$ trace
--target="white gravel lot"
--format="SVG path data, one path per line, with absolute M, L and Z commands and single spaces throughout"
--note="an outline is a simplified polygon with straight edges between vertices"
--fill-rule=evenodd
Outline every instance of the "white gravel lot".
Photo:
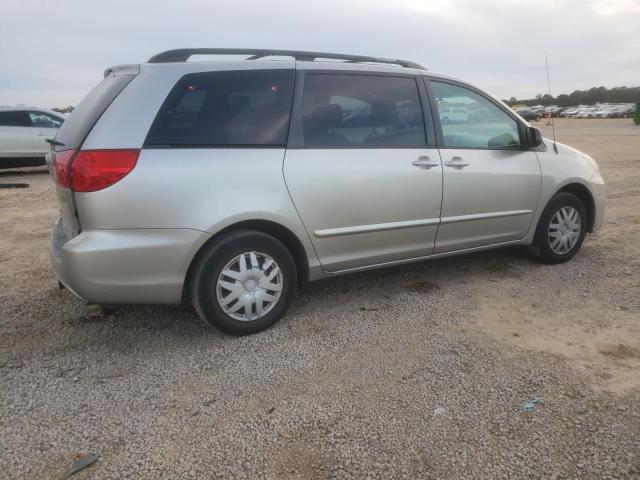
M 28 182 L 27 189 L 0 189 L 0 477 L 11 479 L 58 479 L 80 455 L 93 452 L 99 459 L 72 479 L 137 478 L 236 478 L 615 479 L 640 478 L 640 129 L 629 120 L 559 120 L 557 138 L 597 158 L 610 188 L 606 229 L 587 238 L 579 255 L 566 265 L 546 266 L 535 263 L 519 249 L 508 249 L 364 273 L 303 286 L 287 316 L 274 328 L 254 336 L 238 338 L 224 335 L 202 324 L 191 311 L 177 308 L 130 307 L 112 316 L 93 318 L 70 292 L 58 290 L 48 260 L 49 231 L 57 210 L 49 175 L 36 171 L 0 173 L 0 183 Z M 520 404 L 536 397 L 540 400 L 529 413 Z

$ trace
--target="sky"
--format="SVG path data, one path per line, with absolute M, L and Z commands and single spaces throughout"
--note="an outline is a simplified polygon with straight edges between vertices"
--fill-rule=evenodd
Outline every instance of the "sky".
M 461 78 L 503 98 L 530 98 L 547 91 L 544 51 L 548 50 L 552 95 L 598 86 L 640 86 L 640 0 L 327 0 L 182 0 L 108 0 L 3 0 L 0 20 L 0 105 L 27 104 L 51 108 L 77 104 L 88 91 L 101 80 L 104 69 L 112 65 L 144 62 L 154 54 L 173 48 L 192 47 L 244 47 L 322 51 L 401 58 L 416 61 L 430 70 Z

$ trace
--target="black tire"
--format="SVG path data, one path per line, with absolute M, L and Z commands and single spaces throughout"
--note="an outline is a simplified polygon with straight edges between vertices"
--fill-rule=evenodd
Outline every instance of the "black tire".
M 545 208 L 539 220 L 534 239 L 534 252 L 537 259 L 542 262 L 548 264 L 557 264 L 565 262 L 574 257 L 580 248 L 584 239 L 588 226 L 588 217 L 586 207 L 579 198 L 572 194 L 564 192 L 560 192 L 551 199 Z M 551 247 L 548 233 L 550 224 L 554 216 L 560 209 L 565 207 L 573 207 L 577 211 L 580 218 L 580 233 L 576 244 L 568 252 L 561 254 L 555 253 Z
M 190 281 L 190 294 L 193 306 L 200 317 L 211 325 L 227 333 L 238 335 L 245 335 L 259 332 L 268 328 L 277 322 L 287 310 L 295 293 L 297 282 L 297 269 L 292 255 L 280 241 L 266 234 L 251 230 L 239 230 L 223 235 L 215 241 L 199 254 Z M 260 318 L 246 321 L 235 319 L 224 312 L 217 299 L 217 282 L 223 268 L 238 255 L 252 251 L 261 252 L 271 257 L 278 265 L 282 274 L 282 290 L 277 301 L 270 311 Z

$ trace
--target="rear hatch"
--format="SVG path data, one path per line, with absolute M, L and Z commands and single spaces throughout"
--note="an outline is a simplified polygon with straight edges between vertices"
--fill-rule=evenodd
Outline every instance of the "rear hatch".
M 81 227 L 76 211 L 72 186 L 72 163 L 86 138 L 99 119 L 113 101 L 139 72 L 139 65 L 128 65 L 109 69 L 105 73 L 105 78 L 85 96 L 58 130 L 54 139 L 50 141 L 51 145 L 50 151 L 47 156 L 47 164 L 56 184 L 56 192 L 59 205 L 62 225 L 68 240 L 80 233 Z

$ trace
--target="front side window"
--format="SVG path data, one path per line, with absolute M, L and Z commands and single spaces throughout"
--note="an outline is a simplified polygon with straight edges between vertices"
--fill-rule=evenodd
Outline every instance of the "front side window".
M 466 88 L 443 82 L 431 81 L 431 85 L 436 102 L 440 123 L 442 127 L 444 146 L 454 148 L 512 149 L 521 147 L 517 121 L 488 99 Z
M 304 145 L 312 147 L 421 147 L 426 146 L 425 127 L 418 89 L 414 78 L 355 74 L 307 74 L 304 81 L 302 109 L 302 121 Z
M 29 119 L 25 112 L 21 111 L 5 111 L 0 113 L 0 126 L 11 126 L 18 127 L 31 126 Z
M 32 126 L 36 127 L 47 128 L 58 128 L 62 125 L 63 121 L 62 119 L 42 112 L 29 112 L 29 115 Z
M 179 80 L 158 112 L 146 139 L 145 146 L 227 146 L 250 145 L 286 145 L 293 90 L 293 70 L 253 70 L 195 73 L 186 75 Z

